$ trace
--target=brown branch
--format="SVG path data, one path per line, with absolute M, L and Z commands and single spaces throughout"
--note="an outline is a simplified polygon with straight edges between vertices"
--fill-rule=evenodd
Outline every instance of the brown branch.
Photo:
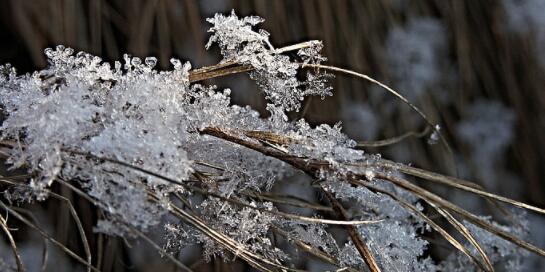
M 253 70 L 254 68 L 249 65 L 245 65 L 231 64 L 230 63 L 231 67 L 227 66 L 227 67 L 223 66 L 222 69 L 210 69 L 212 70 L 205 69 L 204 71 L 200 71 L 196 72 L 192 71 L 189 74 L 189 81 L 192 83 L 209 79 L 235 74 L 246 72 Z
M 189 73 L 189 81 L 192 83 L 197 82 L 208 79 L 246 72 L 254 70 L 254 68 L 250 65 L 240 64 L 233 60 L 227 60 L 215 65 L 203 67 L 198 69 L 192 70 Z M 274 50 L 272 53 L 277 54 L 293 51 L 314 46 L 318 43 L 321 43 L 318 41 L 313 40 L 304 42 L 291 45 Z

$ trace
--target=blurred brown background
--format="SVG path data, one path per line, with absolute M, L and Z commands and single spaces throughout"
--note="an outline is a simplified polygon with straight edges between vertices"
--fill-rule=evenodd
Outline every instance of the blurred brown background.
M 218 51 L 203 49 L 208 37 L 206 18 L 217 12 L 230 12 L 233 8 L 239 16 L 258 15 L 267 20 L 261 27 L 270 32 L 273 44 L 279 47 L 311 39 L 323 40 L 329 64 L 352 69 L 369 75 L 397 89 L 440 125 L 453 149 L 459 175 L 478 182 L 491 191 L 540 206 L 545 206 L 545 140 L 545 72 L 545 54 L 539 49 L 545 46 L 545 1 L 473 1 L 469 0 L 427 1 L 390 0 L 386 1 L 324 1 L 308 0 L 274 1 L 118 0 L 54 0 L 14 1 L 0 0 L 0 63 L 10 62 L 21 73 L 46 67 L 44 48 L 61 44 L 101 56 L 107 61 L 120 60 L 124 53 L 142 57 L 158 56 L 160 69 L 170 69 L 169 59 L 173 57 L 191 61 L 194 68 L 214 64 L 220 60 Z M 291 114 L 293 118 L 303 117 L 314 123 L 334 123 L 342 120 L 346 132 L 356 140 L 370 141 L 394 137 L 410 131 L 421 131 L 425 126 L 415 113 L 380 89 L 360 80 L 339 76 L 332 81 L 335 95 L 324 100 L 313 98 L 305 112 Z M 390 146 L 367 149 L 395 160 L 452 175 L 457 174 L 449 163 L 451 159 L 440 144 L 430 145 L 427 139 L 414 137 Z M 248 104 L 263 111 L 264 101 L 254 84 L 243 74 L 209 83 L 233 89 L 233 103 Z M 470 204 L 472 200 L 450 193 L 450 197 Z

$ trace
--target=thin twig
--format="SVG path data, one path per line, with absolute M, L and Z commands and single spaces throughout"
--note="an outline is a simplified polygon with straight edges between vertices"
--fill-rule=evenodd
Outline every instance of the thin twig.
M 379 166 L 397 170 L 403 173 L 421 178 L 426 181 L 435 182 L 459 189 L 476 194 L 483 197 L 507 203 L 517 207 L 533 211 L 538 213 L 545 214 L 545 209 L 540 208 L 501 196 L 481 190 L 480 186 L 474 183 L 457 178 L 447 176 L 425 170 L 402 164 L 401 164 L 386 160 L 382 160 L 378 162 Z
M 444 199 L 402 178 L 388 174 L 376 173 L 376 177 L 385 180 L 389 181 L 400 187 L 405 189 L 440 206 L 458 214 L 468 221 L 479 226 L 483 229 L 517 245 L 541 256 L 545 257 L 545 250 L 542 249 L 530 243 L 520 239 L 505 231 L 489 223 L 475 215 Z
M 545 257 L 545 250 L 539 248 L 532 244 L 517 238 L 510 234 L 490 224 L 476 216 L 452 203 L 441 198 L 409 182 L 392 175 L 377 173 L 377 177 L 385 180 L 389 180 L 399 187 L 404 188 L 420 196 L 424 196 L 438 204 L 442 207 L 446 208 L 458 214 L 467 220 L 496 235 L 519 246 L 537 254 Z M 302 158 L 283 153 L 259 144 L 247 141 L 229 133 L 227 133 L 217 128 L 204 128 L 201 133 L 210 135 L 250 148 L 268 156 L 274 157 L 287 163 L 311 175 L 315 175 L 314 171 L 318 170 L 324 167 L 331 167 L 328 163 L 318 160 L 314 160 L 306 158 Z
M 244 191 L 240 194 L 260 199 L 270 201 L 276 203 L 288 205 L 296 207 L 311 209 L 319 211 L 325 211 L 329 212 L 333 211 L 331 207 L 321 205 L 300 200 L 300 199 L 290 196 L 282 196 L 270 194 L 263 193 L 249 192 Z
M 26 225 L 32 228 L 38 232 L 42 236 L 58 247 L 68 255 L 84 265 L 90 267 L 91 270 L 98 272 L 100 271 L 82 258 L 69 249 L 61 243 L 47 234 L 43 229 L 29 221 L 20 214 L 5 204 L 4 202 L 0 201 L 0 206 L 10 214 Z
M 42 254 L 42 262 L 41 266 L 40 271 L 46 271 L 48 258 L 49 254 L 48 253 L 47 240 L 41 236 L 42 240 L 42 247 L 43 245 Z M 15 210 L 21 213 L 25 214 L 32 220 L 34 224 L 38 224 L 38 220 L 37 219 L 33 214 L 32 212 L 21 208 L 13 207 L 11 207 Z
M 71 214 L 73 218 L 79 233 L 84 250 L 85 253 L 87 258 L 87 263 L 91 264 L 92 262 L 92 257 L 90 248 L 83 226 L 75 209 L 70 200 L 65 197 L 50 191 L 48 193 L 55 198 L 65 202 L 68 206 Z M 88 271 L 90 271 L 91 267 L 87 267 Z
M 374 141 L 359 141 L 356 146 L 355 148 L 360 149 L 362 149 L 368 147 L 380 147 L 392 145 L 400 142 L 408 138 L 414 137 L 416 138 L 420 138 L 426 136 L 429 132 L 431 127 L 427 126 L 424 130 L 419 132 L 415 131 L 410 131 L 398 136 L 393 137 L 386 139 Z
M 54 198 L 55 198 L 66 203 L 73 218 L 76 224 L 82 243 L 87 259 L 87 263 L 92 263 L 92 260 L 90 248 L 83 226 L 75 209 L 70 200 L 65 197 L 46 189 L 43 190 Z M 17 186 L 23 186 L 29 188 L 31 187 L 26 184 L 19 183 L 15 183 L 11 181 L 6 177 L 2 177 L 0 181 Z M 87 267 L 88 271 L 90 271 L 90 267 Z
M 262 271 L 271 271 L 271 270 L 262 265 L 260 262 L 291 271 L 296 271 L 269 261 L 265 258 L 249 251 L 244 248 L 244 246 L 229 237 L 214 230 L 208 226 L 199 218 L 179 208 L 171 202 L 167 202 L 151 192 L 148 192 L 154 201 L 160 202 L 166 206 L 168 211 L 211 238 L 232 252 L 237 256 L 239 256 L 249 264 L 255 268 Z M 81 196 L 88 199 L 92 203 L 96 205 L 95 201 L 92 199 L 84 192 L 65 181 L 58 180 L 63 184 Z M 125 163 L 119 165 L 128 167 L 131 166 L 129 169 L 138 170 L 138 167 Z M 171 180 L 158 174 L 155 174 L 157 177 L 166 181 L 170 181 Z M 113 163 L 117 163 L 114 159 Z
M 203 80 L 235 74 L 246 72 L 254 70 L 254 68 L 250 65 L 242 65 L 232 60 L 227 60 L 218 64 L 197 69 L 189 71 L 189 80 L 191 83 L 198 82 Z M 309 47 L 316 45 L 319 41 L 312 40 L 288 46 L 274 50 L 274 53 L 279 54 L 287 52 L 301 49 Z
M 24 272 L 25 270 L 18 250 L 14 239 L 7 225 L 7 222 L 1 214 L 0 215 L 0 226 L 8 239 L 11 248 L 15 259 L 16 260 L 17 270 L 20 272 Z
M 454 154 L 450 146 L 445 138 L 436 125 L 429 119 L 427 115 L 411 102 L 401 94 L 385 84 L 367 75 L 350 70 L 341 68 L 334 66 L 315 64 L 306 63 L 301 65 L 303 68 L 307 67 L 311 68 L 322 69 L 341 73 L 357 77 L 368 81 L 379 86 L 395 96 L 411 108 L 415 112 L 422 117 L 422 118 L 440 138 L 448 153 L 452 161 L 454 168 L 457 173 L 457 168 L 454 161 Z

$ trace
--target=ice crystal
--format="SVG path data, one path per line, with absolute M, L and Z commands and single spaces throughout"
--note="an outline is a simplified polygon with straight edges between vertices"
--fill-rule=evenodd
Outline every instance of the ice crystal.
M 290 229 L 289 237 L 292 239 L 296 239 L 303 242 L 308 244 L 325 252 L 334 256 L 339 254 L 339 249 L 337 244 L 333 236 L 327 231 L 323 225 L 313 224 L 287 224 L 283 227 Z
M 308 123 L 301 119 L 295 125 L 295 130 L 288 132 L 289 136 L 302 141 L 312 142 L 312 144 L 301 145 L 297 144 L 292 145 L 291 148 L 293 153 L 299 155 L 309 157 L 321 158 L 333 163 L 350 162 L 364 159 L 363 152 L 352 148 L 357 144 L 341 132 L 341 125 L 338 123 L 332 127 L 325 124 L 320 125 L 314 128 L 311 128 Z
M 331 95 L 331 88 L 324 84 L 328 76 L 323 73 L 307 73 L 307 80 L 303 81 L 298 80 L 297 75 L 300 64 L 291 60 L 288 56 L 276 53 L 275 49 L 269 41 L 269 34 L 263 30 L 255 31 L 251 28 L 264 21 L 261 17 L 253 16 L 245 17 L 240 20 L 233 11 L 228 17 L 218 13 L 207 21 L 214 25 L 208 30 L 213 33 L 207 44 L 207 49 L 214 43 L 218 43 L 225 61 L 234 61 L 238 63 L 252 66 L 255 70 L 249 74 L 258 84 L 265 94 L 267 99 L 273 103 L 267 108 L 270 109 L 273 105 L 287 111 L 299 110 L 301 102 L 307 95 Z M 318 55 L 322 45 L 318 44 L 308 49 L 299 52 L 305 62 L 318 62 L 326 59 Z
M 428 139 L 428 144 L 433 145 L 438 143 L 440 139 L 441 128 L 440 125 L 435 125 L 434 130 Z
M 422 258 L 428 242 L 419 237 L 416 229 L 406 222 L 389 220 L 367 226 L 361 226 L 357 229 L 362 233 L 362 237 L 367 237 L 367 242 L 370 248 L 372 248 L 377 259 L 385 271 L 434 271 L 433 264 L 425 258 Z

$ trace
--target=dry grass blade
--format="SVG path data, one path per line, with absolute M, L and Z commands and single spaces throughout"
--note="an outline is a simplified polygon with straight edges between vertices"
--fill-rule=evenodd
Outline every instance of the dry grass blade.
M 190 186 L 184 183 L 161 175 L 153 172 L 130 164 L 125 162 L 104 157 L 100 157 L 94 155 L 73 150 L 69 150 L 68 152 L 73 154 L 84 155 L 90 157 L 107 161 L 125 166 L 137 171 L 154 176 L 177 185 L 197 191 L 201 193 L 211 195 L 217 198 L 240 205 L 248 207 L 265 212 L 270 213 L 297 220 L 312 223 L 318 223 L 336 225 L 355 225 L 376 223 L 381 221 L 344 221 L 323 219 L 307 217 L 286 213 L 282 212 L 272 211 L 255 207 L 214 193 L 203 190 L 193 186 Z
M 47 241 L 43 236 L 42 238 L 42 263 L 40 267 L 40 271 L 46 271 L 48 258 L 49 254 L 48 253 Z M 11 207 L 15 210 L 26 215 L 32 220 L 34 224 L 37 224 L 38 220 L 37 219 L 33 214 L 32 212 L 21 208 Z
M 453 154 L 452 150 L 450 146 L 442 134 L 436 126 L 427 116 L 424 112 L 423 112 L 406 98 L 399 93 L 388 86 L 377 80 L 367 75 L 350 70 L 332 66 L 317 64 L 302 64 L 303 68 L 307 67 L 311 68 L 328 70 L 331 71 L 346 74 L 360 78 L 361 78 L 379 86 L 392 94 L 406 104 L 413 110 L 422 117 L 423 120 L 427 123 L 429 127 L 433 129 L 435 133 L 439 136 L 447 151 L 449 155 L 453 160 Z
M 395 176 L 381 173 L 377 173 L 376 177 L 393 182 L 394 184 L 411 192 L 418 196 L 424 197 L 440 206 L 456 213 L 472 223 L 502 238 L 539 255 L 545 257 L 545 250 L 541 249 L 510 234 L 494 226 L 471 213 L 440 197 L 415 185 L 410 182 Z M 277 158 L 313 176 L 316 164 L 327 168 L 329 164 L 318 161 L 311 163 L 307 160 L 279 152 L 265 147 L 256 143 L 249 142 L 216 128 L 204 128 L 200 133 L 211 135 L 255 150 L 265 155 Z
M 477 250 L 483 259 L 485 264 L 485 267 L 477 261 L 477 265 L 486 271 L 492 271 L 494 270 L 489 258 L 486 253 L 483 249 L 478 242 L 464 225 L 462 224 L 448 212 L 439 207 L 431 200 L 421 195 L 416 194 L 419 196 L 442 215 L 452 226 L 472 244 Z M 469 255 L 472 261 L 474 261 L 473 256 Z M 463 253 L 467 253 L 463 250 L 462 251 Z
M 204 67 L 190 71 L 189 74 L 189 80 L 191 83 L 213 78 L 225 76 L 250 71 L 254 69 L 251 65 L 241 65 L 231 59 L 215 65 Z M 317 41 L 308 41 L 276 49 L 274 52 L 278 54 L 301 49 L 313 46 L 317 43 L 320 43 Z
M 202 74 L 213 71 L 222 69 L 223 68 L 235 65 L 238 64 L 234 61 L 228 61 L 228 60 L 217 64 L 209 66 L 207 66 L 195 69 L 191 71 L 190 70 L 190 74 Z
M 262 264 L 263 263 L 275 267 L 289 271 L 296 271 L 296 270 L 285 267 L 256 254 L 250 252 L 244 248 L 244 246 L 227 236 L 211 228 L 203 221 L 199 218 L 190 214 L 171 203 L 168 203 L 169 211 L 174 215 L 178 217 L 194 227 L 230 251 L 236 256 L 241 258 L 253 267 L 261 271 L 273 271 Z
M 447 211 L 439 207 L 431 201 L 425 199 L 427 203 L 440 213 L 451 225 L 471 243 L 477 250 L 483 259 L 485 264 L 486 271 L 494 271 L 492 264 L 488 256 L 484 250 L 466 227 Z
M 4 217 L 0 214 L 0 226 L 5 234 L 10 244 L 14 257 L 16 261 L 17 269 L 19 272 L 25 271 L 24 266 L 19 253 L 14 239 L 7 225 L 7 222 Z
M 465 255 L 477 266 L 484 270 L 486 270 L 484 265 L 474 256 L 472 255 L 470 251 L 453 237 L 449 233 L 427 216 L 419 210 L 413 205 L 405 201 L 394 194 L 390 192 L 381 189 L 372 185 L 357 181 L 361 186 L 364 186 L 372 190 L 389 196 L 407 209 L 411 211 L 416 215 L 421 218 L 425 221 L 436 231 L 443 237 L 452 245 L 461 252 Z
M 291 51 L 299 50 L 305 48 L 316 46 L 316 45 L 321 44 L 321 41 L 315 40 L 311 40 L 309 41 L 303 42 L 292 45 L 291 45 L 276 49 L 273 51 L 277 54 L 279 54 Z
M 125 162 L 105 157 L 94 155 L 90 153 L 86 152 L 81 152 L 76 150 L 66 149 L 62 149 L 60 150 L 69 154 L 78 155 L 79 155 L 83 156 L 97 160 L 101 160 L 109 162 L 123 166 L 143 173 L 150 175 L 177 185 L 183 186 L 186 185 L 181 182 L 174 179 L 169 178 L 154 172 L 135 166 Z
M 253 70 L 253 67 L 249 65 L 236 65 L 238 66 L 229 67 L 217 70 L 207 71 L 203 73 L 190 73 L 189 76 L 189 81 L 192 83 L 197 82 L 208 79 L 225 76 L 235 74 L 246 72 Z
M 88 267 L 93 271 L 100 272 L 97 268 L 93 266 L 75 253 L 71 250 L 55 239 L 50 236 L 42 229 L 25 218 L 20 214 L 5 204 L 4 202 L 0 201 L 0 206 L 10 214 L 26 225 L 37 231 L 40 235 L 52 243 L 57 246 L 68 255 L 76 260 L 82 264 Z
M 47 240 L 43 237 L 42 238 L 42 263 L 40 267 L 40 271 L 46 271 L 47 266 L 48 254 Z M 5 177 L 1 175 L 0 176 L 0 181 L 4 183 L 8 184 L 11 186 L 18 186 L 25 185 L 15 181 L 18 179 L 28 175 L 22 175 Z M 33 214 L 33 213 L 27 210 L 15 207 L 13 207 L 13 209 L 21 213 L 23 213 L 27 215 L 33 222 L 33 224 L 37 224 L 38 220 L 36 218 Z
M 55 193 L 49 190 L 45 190 L 49 195 L 63 202 L 67 205 L 72 216 L 74 220 L 79 233 L 84 250 L 87 259 L 87 263 L 92 263 L 92 257 L 89 244 L 82 224 L 76 211 L 70 200 L 65 197 Z M 2 177 L 1 181 L 15 186 L 19 186 L 30 187 L 30 186 L 25 184 L 17 183 L 10 181 L 8 177 Z M 87 270 L 90 271 L 90 267 L 87 267 Z M 36 223 L 36 221 L 32 216 L 32 218 Z
M 406 104 L 414 111 L 423 118 L 427 124 L 439 137 L 452 161 L 453 167 L 457 173 L 457 168 L 454 162 L 454 156 L 450 146 L 439 129 L 420 109 L 399 93 L 388 86 L 374 79 L 367 75 L 350 70 L 333 66 L 317 64 L 301 63 L 301 68 L 310 68 L 327 70 L 339 73 L 341 73 L 357 77 L 366 80 L 383 88 Z M 226 61 L 225 63 L 209 67 L 204 67 L 199 70 L 190 71 L 189 78 L 190 82 L 194 82 L 238 73 L 250 71 L 254 69 L 251 65 L 240 65 L 230 61 Z
M 373 256 L 371 251 L 362 239 L 361 235 L 357 231 L 357 229 L 353 226 L 345 226 L 350 237 L 354 245 L 369 268 L 371 272 L 380 272 L 381 270 L 376 260 Z M 324 189 L 322 190 L 328 199 L 331 203 L 333 208 L 337 214 L 341 219 L 346 220 L 347 216 L 342 206 L 335 198 L 331 193 Z
M 170 213 L 176 216 L 203 233 L 230 251 L 236 256 L 240 257 L 249 264 L 260 271 L 273 271 L 259 263 L 261 262 L 272 266 L 291 271 L 296 271 L 285 267 L 268 260 L 262 256 L 257 255 L 245 249 L 244 246 L 229 237 L 218 232 L 207 226 L 206 223 L 197 217 L 188 213 L 181 209 L 171 202 L 166 202 L 156 195 L 151 192 L 147 192 L 155 201 L 160 202 L 165 205 Z M 79 195 L 85 198 L 95 205 L 95 201 L 82 191 L 67 182 L 62 180 L 57 180 Z M 138 168 L 129 164 L 123 163 L 119 165 L 125 166 L 129 165 L 131 169 L 140 171 Z M 154 175 L 159 178 L 165 179 L 166 182 L 171 180 L 158 174 L 151 172 Z M 112 163 L 120 163 L 114 160 L 113 159 Z
M 524 241 L 497 227 L 496 227 L 475 215 L 444 199 L 404 179 L 395 176 L 379 173 L 377 173 L 377 177 L 391 182 L 398 186 L 411 192 L 418 196 L 433 202 L 441 207 L 456 213 L 468 221 L 480 227 L 485 230 L 517 245 L 541 256 L 545 257 L 545 250 L 542 249 L 528 242 Z
M 423 180 L 435 182 L 446 185 L 469 192 L 476 194 L 483 197 L 507 203 L 517 207 L 526 209 L 543 214 L 545 214 L 545 209 L 540 208 L 501 196 L 481 190 L 479 185 L 460 179 L 446 176 L 421 169 L 385 160 L 379 162 L 380 166 L 398 170 L 403 173 L 417 177 L 422 178 Z
M 130 225 L 123 224 L 132 231 L 138 236 L 143 239 L 166 256 L 177 266 L 185 271 L 193 271 L 171 255 L 165 251 L 152 240 L 144 234 L 139 231 Z M 95 200 L 91 198 L 85 193 L 67 182 L 58 178 L 57 181 L 71 190 L 80 196 L 84 198 L 94 205 L 96 206 Z M 122 219 L 117 222 L 123 223 Z
M 259 144 L 249 142 L 227 133 L 217 128 L 206 128 L 201 131 L 202 134 L 206 134 L 220 138 L 253 149 L 262 153 L 265 155 L 274 157 L 283 161 L 305 172 L 313 177 L 315 175 L 313 167 L 306 161 L 301 161 L 301 158 L 295 157 L 284 153 L 274 149 L 265 148 Z M 378 264 L 365 244 L 361 239 L 354 226 L 345 226 L 351 238 L 362 257 L 372 271 L 380 271 Z M 329 194 L 328 198 L 332 204 L 333 208 L 341 219 L 346 220 L 342 207 L 330 193 L 322 189 L 327 196 Z M 327 163 L 319 164 L 327 166 Z
M 358 149 L 362 149 L 368 147 L 380 147 L 392 145 L 400 142 L 408 138 L 414 137 L 416 138 L 420 138 L 425 136 L 430 132 L 430 128 L 431 127 L 427 126 L 424 130 L 420 132 L 410 131 L 398 136 L 386 139 L 375 141 L 361 141 L 357 143 L 356 148 Z
M 64 202 L 68 205 L 69 209 L 70 212 L 76 224 L 86 256 L 87 260 L 87 263 L 91 264 L 92 262 L 92 257 L 90 248 L 83 226 L 75 209 L 70 200 L 58 194 L 49 191 L 48 193 L 55 198 L 56 198 Z M 92 269 L 89 267 L 86 268 L 89 272 Z
M 213 165 L 209 163 L 200 161 L 194 161 L 195 164 L 208 167 L 214 169 L 221 171 L 225 171 L 225 169 L 216 165 Z

